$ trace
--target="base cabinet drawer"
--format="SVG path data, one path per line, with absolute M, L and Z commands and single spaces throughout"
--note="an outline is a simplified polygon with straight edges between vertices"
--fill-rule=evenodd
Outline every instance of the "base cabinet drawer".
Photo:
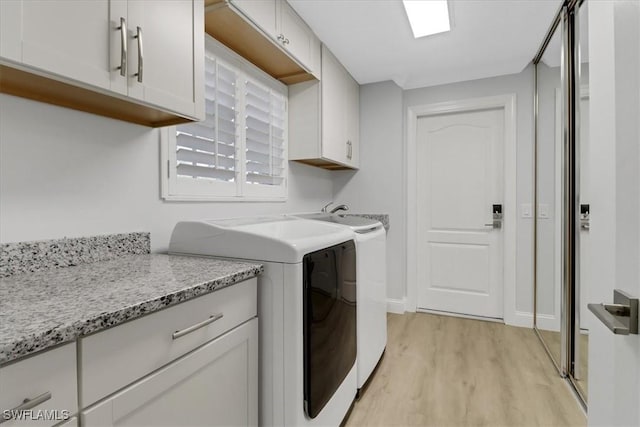
M 253 278 L 248 280 L 174 306 L 84 338 L 79 341 L 81 360 L 81 404 L 86 407 L 132 383 L 230 330 L 235 327 L 257 316 L 257 279 Z
M 258 319 L 255 318 L 122 390 L 109 398 L 82 412 L 82 425 L 87 427 L 114 426 L 131 427 L 154 426 L 237 426 L 257 425 L 258 415 Z
M 41 426 L 51 426 L 56 425 L 74 415 L 78 412 L 77 401 L 76 346 L 74 342 L 62 346 L 5 366 L 0 368 L 0 422 L 2 427 Z

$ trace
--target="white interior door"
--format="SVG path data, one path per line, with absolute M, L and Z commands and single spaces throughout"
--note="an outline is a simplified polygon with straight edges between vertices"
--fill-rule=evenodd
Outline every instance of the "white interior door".
M 422 117 L 417 120 L 416 148 L 418 169 L 417 173 L 418 279 L 417 308 L 496 318 L 503 318 L 503 258 L 502 251 L 503 233 L 501 228 L 492 228 L 493 219 L 492 210 L 494 204 L 502 205 L 504 201 L 503 191 L 504 109 L 494 109 Z
M 589 33 L 590 129 L 591 179 L 590 183 L 592 210 L 590 236 L 591 242 L 590 285 L 590 303 L 612 302 L 614 289 L 619 289 L 636 297 L 640 296 L 640 194 L 640 32 L 640 1 L 589 1 Z M 640 426 L 640 335 L 615 335 L 598 319 L 591 315 L 589 326 L 589 377 L 588 425 L 593 426 Z

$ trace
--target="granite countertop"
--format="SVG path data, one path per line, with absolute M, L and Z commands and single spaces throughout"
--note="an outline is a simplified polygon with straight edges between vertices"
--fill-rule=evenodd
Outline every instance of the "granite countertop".
M 52 269 L 14 275 L 0 280 L 0 365 L 59 344 L 72 341 L 79 337 L 111 327 L 161 309 L 225 287 L 258 275 L 263 271 L 263 265 L 217 259 L 182 256 L 149 254 L 124 256 L 113 260 L 95 262 L 68 268 Z
M 353 216 L 366 218 L 376 220 L 381 222 L 385 229 L 386 230 L 388 231 L 390 227 L 390 223 L 389 216 L 388 214 L 382 214 L 362 213 L 353 213 L 349 214 L 342 214 L 345 216 Z

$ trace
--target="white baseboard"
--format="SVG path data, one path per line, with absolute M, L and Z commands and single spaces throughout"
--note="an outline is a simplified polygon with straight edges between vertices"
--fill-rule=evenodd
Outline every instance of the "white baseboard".
M 537 314 L 537 326 L 539 330 L 560 331 L 560 322 L 555 316 L 549 315 Z M 533 313 L 525 312 L 516 312 L 512 322 L 507 323 L 512 326 L 531 328 L 533 328 Z
M 403 299 L 387 299 L 387 312 L 391 313 L 400 314 L 405 314 L 406 302 L 405 298 L 401 298 Z
M 484 321 L 498 323 L 504 323 L 504 320 L 501 318 L 494 318 L 472 315 L 460 313 L 443 311 L 419 308 L 415 311 L 421 313 L 432 314 L 442 316 L 455 317 L 474 320 Z

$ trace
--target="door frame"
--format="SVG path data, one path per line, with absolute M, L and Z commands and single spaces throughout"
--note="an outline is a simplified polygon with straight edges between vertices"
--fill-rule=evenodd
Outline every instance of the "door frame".
M 417 308 L 418 285 L 417 280 L 417 201 L 417 170 L 416 143 L 417 121 L 422 117 L 450 113 L 470 112 L 491 109 L 502 109 L 504 114 L 504 188 L 503 251 L 503 320 L 505 324 L 522 326 L 522 320 L 518 319 L 516 308 L 516 223 L 517 217 L 516 190 L 516 93 L 452 101 L 407 107 L 407 149 L 405 154 L 406 188 L 407 260 L 406 270 L 407 284 L 407 298 L 404 310 L 414 312 Z

